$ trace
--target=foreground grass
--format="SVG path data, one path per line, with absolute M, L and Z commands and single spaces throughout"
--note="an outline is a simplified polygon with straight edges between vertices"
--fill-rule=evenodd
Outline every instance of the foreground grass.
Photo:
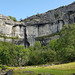
M 13 69 L 14 70 L 14 74 L 12 75 L 37 75 L 41 73 L 46 73 L 48 74 L 46 75 L 50 74 L 59 75 L 72 75 L 72 73 L 75 73 L 75 62 L 71 63 L 64 64 L 58 65 L 56 65 L 44 67 L 34 66 L 20 67 L 9 67 L 9 69 Z M 26 71 L 33 71 L 35 73 L 23 73 Z M 46 74 L 42 74 L 44 75 Z
M 50 69 L 54 69 L 63 70 L 75 70 L 75 62 L 71 62 L 73 63 L 64 64 L 58 65 L 48 66 L 44 68 Z

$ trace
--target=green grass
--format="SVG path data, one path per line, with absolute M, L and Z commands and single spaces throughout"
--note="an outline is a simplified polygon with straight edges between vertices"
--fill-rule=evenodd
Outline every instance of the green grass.
M 48 69 L 39 68 L 35 69 L 30 69 L 32 70 L 28 69 L 24 70 L 24 71 L 28 71 L 26 70 L 30 71 L 34 71 L 34 73 L 32 75 L 36 75 L 40 73 L 45 73 L 57 75 L 72 75 L 72 73 L 75 73 L 75 70 L 70 71 L 66 70 L 56 70 Z M 19 72 L 18 71 L 13 74 L 15 75 L 28 75 L 25 73 L 23 73 L 23 71 Z M 28 74 L 30 75 L 32 74 Z
M 12 75 L 38 75 L 39 73 L 49 73 L 46 75 L 50 74 L 59 75 L 72 75 L 72 73 L 75 73 L 75 62 L 71 62 L 73 63 L 62 64 L 60 65 L 56 65 L 44 67 L 37 66 L 39 67 L 34 66 L 20 67 L 9 67 L 9 69 L 13 69 L 14 70 L 14 74 Z M 30 74 L 28 73 L 24 73 L 24 71 L 33 71 L 35 73 Z M 44 75 L 46 74 L 42 74 Z

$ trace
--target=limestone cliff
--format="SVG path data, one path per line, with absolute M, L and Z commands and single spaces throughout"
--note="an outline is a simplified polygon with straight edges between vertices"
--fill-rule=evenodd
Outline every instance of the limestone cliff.
M 7 16 L 1 15 L 0 13 L 0 40 L 3 41 L 4 41 L 4 39 L 8 42 L 12 42 L 12 39 L 15 40 L 13 42 L 16 44 L 24 44 L 24 32 L 25 24 L 22 22 L 15 22 L 12 20 Z
M 53 10 L 51 10 L 45 13 L 34 15 L 30 17 L 28 17 L 28 18 L 23 20 L 24 23 L 25 21 L 26 27 L 27 38 L 31 46 L 32 44 L 32 47 L 35 42 L 35 38 L 37 37 L 46 36 L 60 31 L 62 28 L 64 24 L 69 26 L 69 24 L 74 23 L 75 23 L 75 2 L 71 4 L 66 6 L 63 6 Z
M 34 15 L 23 20 L 19 22 L 15 22 L 8 17 L 0 14 L 0 40 L 4 40 L 6 38 L 2 36 L 7 36 L 6 41 L 8 42 L 12 42 L 13 38 L 14 36 L 14 38 L 18 37 L 18 39 L 16 39 L 13 41 L 14 43 L 20 45 L 18 44 L 24 45 L 24 43 L 26 47 L 30 45 L 33 46 L 36 40 L 40 41 L 41 40 L 42 40 L 42 44 L 43 42 L 46 43 L 47 43 L 51 40 L 55 38 L 59 39 L 58 38 L 61 36 L 57 35 L 56 35 L 52 37 L 44 38 L 44 40 L 41 39 L 36 39 L 37 37 L 46 36 L 50 35 L 54 33 L 60 32 L 61 28 L 62 30 L 63 25 L 68 25 L 69 27 L 69 24 L 74 23 L 75 23 L 75 2 L 69 5 L 60 7 L 56 9 L 52 10 L 49 11 L 41 14 Z

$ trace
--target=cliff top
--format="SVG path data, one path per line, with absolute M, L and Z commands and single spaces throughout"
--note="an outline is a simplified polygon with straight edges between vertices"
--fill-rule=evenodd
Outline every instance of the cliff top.
M 10 25 L 24 25 L 25 27 L 25 23 L 23 22 L 16 21 L 18 22 L 16 22 L 12 20 L 9 16 L 5 16 L 1 14 L 0 15 L 0 23 L 2 23 Z
M 67 16 L 69 11 L 70 11 L 75 13 L 75 2 L 72 3 L 72 4 L 65 6 L 60 7 L 56 9 L 47 11 L 47 12 L 41 14 L 37 14 L 27 18 L 22 21 L 24 22 L 28 25 L 35 25 L 40 24 L 51 23 L 51 24 L 56 22 L 56 21 L 60 19 L 61 21 L 63 19 L 66 14 Z

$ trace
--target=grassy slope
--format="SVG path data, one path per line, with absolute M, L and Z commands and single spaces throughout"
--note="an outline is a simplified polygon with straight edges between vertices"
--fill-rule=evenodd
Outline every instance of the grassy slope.
M 51 66 L 45 67 L 45 68 L 49 69 L 53 69 L 66 70 L 75 70 L 75 62 L 71 62 L 73 63 L 64 64 Z
M 9 67 L 9 69 L 13 69 L 14 71 L 14 75 L 36 75 L 40 73 L 46 73 L 58 75 L 72 75 L 72 73 L 75 73 L 75 62 L 71 62 L 73 63 L 62 64 L 60 65 L 56 65 L 44 67 L 37 67 L 33 66 L 21 67 Z M 32 74 L 27 74 L 22 72 L 24 71 L 33 71 L 35 73 Z

